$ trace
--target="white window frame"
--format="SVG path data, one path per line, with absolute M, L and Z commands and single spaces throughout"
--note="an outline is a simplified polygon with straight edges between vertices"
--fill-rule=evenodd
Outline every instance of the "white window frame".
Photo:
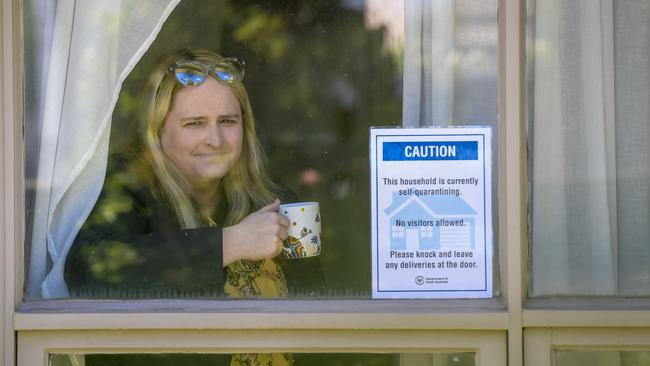
M 527 211 L 523 106 L 523 48 L 524 0 L 499 0 L 499 147 L 497 156 L 499 164 L 499 243 L 501 290 L 498 298 L 485 300 L 414 301 L 367 300 L 206 302 L 198 301 L 153 301 L 131 302 L 98 301 L 23 302 L 24 264 L 24 207 L 22 199 L 24 192 L 22 120 L 22 77 L 21 0 L 3 0 L 0 8 L 2 51 L 0 86 L 2 93 L 2 127 L 0 131 L 0 208 L 1 249 L 0 292 L 3 296 L 0 341 L 0 354 L 5 365 L 40 365 L 47 365 L 47 353 L 113 352 L 212 351 L 234 352 L 241 351 L 374 352 L 477 352 L 476 365 L 523 365 L 522 301 L 525 295 Z
M 504 365 L 506 361 L 505 352 L 505 332 L 479 332 L 468 334 L 462 331 L 422 331 L 402 330 L 398 331 L 376 330 L 353 330 L 349 331 L 331 330 L 233 330 L 161 330 L 153 332 L 149 330 L 119 330 L 71 331 L 19 331 L 18 342 L 19 346 L 18 365 L 47 365 L 48 355 L 53 354 L 132 353 L 190 352 L 195 353 L 297 352 L 340 353 L 423 353 L 476 352 L 476 366 Z
M 645 319 L 640 324 L 630 327 L 620 327 L 619 322 L 613 322 L 605 321 L 605 323 L 617 323 L 612 327 L 592 327 L 598 323 L 595 318 L 589 319 L 590 326 L 584 327 L 569 327 L 559 326 L 556 321 L 551 322 L 556 325 L 551 328 L 531 328 L 525 330 L 525 347 L 526 353 L 525 366 L 555 366 L 555 352 L 560 351 L 650 351 L 650 328 L 648 328 L 648 311 L 644 311 Z M 588 317 L 597 316 L 611 316 L 613 311 L 601 312 L 591 312 Z M 568 323 L 576 323 L 574 320 Z M 587 319 L 582 317 L 583 321 Z
M 534 298 L 524 302 L 521 320 L 524 331 L 524 365 L 529 366 L 555 366 L 555 351 L 611 351 L 650 350 L 650 299 L 604 298 L 593 298 L 560 299 L 556 298 Z M 530 50 L 533 46 L 534 39 L 524 36 L 526 48 Z M 528 240 L 522 240 L 525 245 L 521 248 L 524 254 L 528 251 Z M 528 273 L 528 262 L 523 262 L 522 266 L 523 274 Z M 534 15 L 531 10 L 526 16 L 530 20 L 534 19 Z M 533 21 L 523 26 L 533 26 Z M 525 78 L 520 82 L 525 86 Z M 530 76 L 529 69 L 525 76 Z M 522 67 L 527 67 L 524 61 Z M 528 258 L 527 253 L 522 258 Z M 528 204 L 525 200 L 521 204 Z M 524 29 L 521 35 L 525 35 Z M 526 6 L 525 1 L 522 6 Z
M 24 209 L 22 200 L 24 189 L 22 163 L 22 112 L 23 108 L 22 91 L 20 27 L 19 26 L 21 17 L 19 3 L 15 0 L 2 0 L 0 7 L 0 38 L 2 53 L 0 60 L 0 89 L 2 93 L 0 100 L 0 112 L 2 120 L 0 124 L 0 183 L 0 294 L 2 298 L 0 304 L 0 362 L 5 365 L 13 365 L 15 361 L 16 334 L 13 324 L 13 317 L 16 307 L 21 302 L 23 277 L 22 254 Z

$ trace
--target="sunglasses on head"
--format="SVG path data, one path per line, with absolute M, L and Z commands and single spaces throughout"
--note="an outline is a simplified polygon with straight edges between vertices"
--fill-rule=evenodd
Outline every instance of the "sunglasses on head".
M 231 57 L 225 58 L 218 62 L 212 65 L 207 65 L 197 61 L 179 61 L 169 67 L 169 71 L 173 72 L 178 82 L 184 86 L 197 86 L 203 83 L 211 73 L 219 79 L 227 83 L 242 82 L 244 75 L 244 62 Z

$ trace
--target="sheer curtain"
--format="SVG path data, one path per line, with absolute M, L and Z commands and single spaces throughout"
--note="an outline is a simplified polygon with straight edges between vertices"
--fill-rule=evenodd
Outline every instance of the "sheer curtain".
M 529 18 L 531 47 L 529 54 L 529 104 L 532 193 L 531 207 L 532 241 L 532 277 L 531 296 L 562 295 L 622 295 L 627 296 L 650 295 L 650 166 L 650 3 L 644 0 L 617 1 L 609 0 L 591 1 L 529 0 L 528 4 L 534 16 Z
M 28 66 L 27 85 L 36 91 L 28 95 L 26 117 L 34 138 L 38 146 L 27 145 L 26 155 L 38 168 L 28 180 L 35 180 L 35 194 L 32 221 L 27 290 L 27 298 L 64 297 L 68 295 L 63 276 L 65 257 L 76 234 L 92 208 L 102 187 L 106 166 L 111 117 L 122 82 L 156 36 L 162 24 L 179 0 L 154 0 L 145 2 L 86 0 L 31 0 L 24 8 L 31 12 L 25 15 L 37 30 L 45 41 L 26 51 L 37 63 Z
M 497 85 L 498 49 L 497 0 L 406 0 L 405 5 L 405 35 L 403 125 L 407 127 L 415 126 L 488 125 L 496 126 L 498 118 L 497 114 L 498 90 Z
M 498 146 L 498 26 L 497 22 L 498 0 L 405 0 L 405 34 L 403 100 L 403 127 L 430 126 L 493 126 L 492 145 L 495 152 Z M 498 243 L 498 163 L 495 158 L 492 163 L 492 212 L 493 242 Z M 493 268 L 498 268 L 499 248 L 493 245 Z M 499 272 L 495 270 L 493 281 L 496 294 L 500 289 Z

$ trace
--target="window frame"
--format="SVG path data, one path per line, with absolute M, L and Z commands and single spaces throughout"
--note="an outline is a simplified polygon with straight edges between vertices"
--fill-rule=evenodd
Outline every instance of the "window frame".
M 0 6 L 0 38 L 2 53 L 0 61 L 0 89 L 2 93 L 0 104 L 2 123 L 0 130 L 0 170 L 2 177 L 0 184 L 0 293 L 3 301 L 0 305 L 0 361 L 9 366 L 15 363 L 16 334 L 13 325 L 13 316 L 16 308 L 22 299 L 23 264 L 22 266 L 23 220 L 24 207 L 21 199 L 24 185 L 22 163 L 22 114 L 23 109 L 22 68 L 20 30 L 21 9 L 19 0 L 3 0 Z
M 555 366 L 555 351 L 650 351 L 650 329 L 647 324 L 647 317 L 645 323 L 633 328 L 626 328 L 615 326 L 610 328 L 604 327 L 592 327 L 587 326 L 577 327 L 530 328 L 525 330 L 525 350 L 526 358 L 524 363 L 528 366 Z M 589 314 L 593 315 L 607 315 L 605 314 Z M 591 326 L 596 322 L 592 321 Z
M 462 331 L 420 331 L 352 330 L 344 332 L 336 330 L 306 330 L 302 331 L 275 329 L 237 330 L 211 330 L 198 331 L 194 330 L 172 330 L 156 331 L 153 337 L 151 331 L 143 330 L 43 331 L 30 331 L 18 332 L 18 364 L 31 365 L 47 365 L 48 354 L 133 353 L 191 352 L 196 353 L 268 352 L 340 352 L 387 353 L 458 352 L 476 352 L 476 365 L 481 366 L 505 364 L 506 360 L 505 348 L 506 336 L 504 331 L 491 331 L 475 332 L 469 335 Z
M 524 331 L 524 364 L 528 366 L 555 366 L 554 351 L 569 351 L 650 350 L 650 299 L 617 297 L 546 298 L 542 297 L 528 298 L 528 286 L 522 290 L 525 297 L 522 312 L 522 327 Z M 523 118 L 525 124 L 532 117 L 530 105 L 533 84 L 527 81 L 532 79 L 532 68 L 524 60 L 523 65 L 525 74 L 522 81 L 526 114 Z M 522 33 L 525 39 L 525 56 L 532 60 L 531 52 L 534 45 L 534 11 L 531 6 L 525 14 L 528 21 Z M 530 244 L 530 236 L 523 240 L 522 251 L 527 252 Z M 534 5 L 537 0 L 526 0 L 522 6 Z M 525 255 L 526 261 L 522 265 L 528 275 L 528 255 Z M 526 161 L 526 172 L 531 161 Z
M 525 295 L 526 239 L 526 203 L 525 148 L 522 88 L 524 57 L 522 48 L 525 0 L 498 0 L 499 51 L 499 147 L 496 155 L 499 162 L 499 242 L 501 294 L 493 299 L 469 300 L 385 300 L 267 301 L 261 300 L 234 302 L 168 301 L 149 300 L 133 302 L 64 300 L 60 301 L 23 302 L 24 264 L 24 203 L 21 199 L 25 185 L 23 170 L 23 111 L 21 15 L 22 2 L 18 0 L 3 0 L 0 15 L 2 22 L 2 91 L 3 127 L 0 131 L 0 167 L 4 173 L 0 185 L 0 226 L 4 251 L 0 251 L 4 271 L 0 272 L 0 289 L 4 298 L 0 351 L 7 365 L 24 363 L 28 353 L 39 364 L 46 365 L 46 351 L 61 350 L 59 340 L 70 342 L 65 350 L 84 351 L 92 343 L 95 351 L 111 349 L 111 335 L 117 334 L 135 344 L 154 334 L 159 342 L 178 342 L 178 334 L 193 334 L 197 341 L 177 350 L 186 351 L 195 349 L 204 333 L 216 337 L 239 333 L 260 341 L 265 334 L 283 334 L 276 349 L 328 352 L 445 351 L 477 351 L 477 365 L 506 364 L 506 354 L 510 365 L 522 365 L 522 304 Z M 310 334 L 317 338 L 324 332 L 331 334 L 332 345 L 300 343 L 302 348 L 296 346 L 295 336 Z M 338 338 L 353 340 L 349 344 L 333 342 Z M 147 348 L 141 344 L 132 351 L 144 352 Z M 445 342 L 444 336 L 456 337 L 454 343 Z M 226 350 L 248 349 L 242 344 Z M 396 336 L 400 341 L 392 347 Z

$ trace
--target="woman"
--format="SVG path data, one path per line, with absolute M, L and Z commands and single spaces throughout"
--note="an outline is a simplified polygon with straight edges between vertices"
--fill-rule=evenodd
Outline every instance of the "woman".
M 233 298 L 266 297 L 284 297 L 289 294 L 315 296 L 324 289 L 322 273 L 318 259 L 283 260 L 276 258 L 287 235 L 288 219 L 278 213 L 280 189 L 269 180 L 264 165 L 264 154 L 257 138 L 251 105 L 242 81 L 245 69 L 236 59 L 224 58 L 208 50 L 185 49 L 162 59 L 151 73 L 143 105 L 140 129 L 145 159 L 121 159 L 122 172 L 108 176 L 101 197 L 77 237 L 66 262 L 66 281 L 74 297 L 212 297 L 224 294 Z
M 144 102 L 140 129 L 143 142 L 145 159 L 121 159 L 122 172 L 108 176 L 101 196 L 77 237 L 66 262 L 66 281 L 73 296 L 109 298 L 212 297 L 224 294 L 230 298 L 285 297 L 289 294 L 315 296 L 323 291 L 323 278 L 318 258 L 280 261 L 277 257 L 287 236 L 288 219 L 277 212 L 280 204 L 278 189 L 267 176 L 262 149 L 255 132 L 255 125 L 250 103 L 242 82 L 244 68 L 236 59 L 226 59 L 208 50 L 183 50 L 164 58 L 152 72 Z M 217 364 L 246 365 L 250 364 L 287 365 L 292 363 L 292 356 L 287 354 L 238 354 L 226 359 L 224 354 L 191 357 L 196 364 Z M 87 364 L 113 364 L 120 356 L 99 355 L 87 357 Z M 175 361 L 180 355 L 167 355 L 165 359 Z

